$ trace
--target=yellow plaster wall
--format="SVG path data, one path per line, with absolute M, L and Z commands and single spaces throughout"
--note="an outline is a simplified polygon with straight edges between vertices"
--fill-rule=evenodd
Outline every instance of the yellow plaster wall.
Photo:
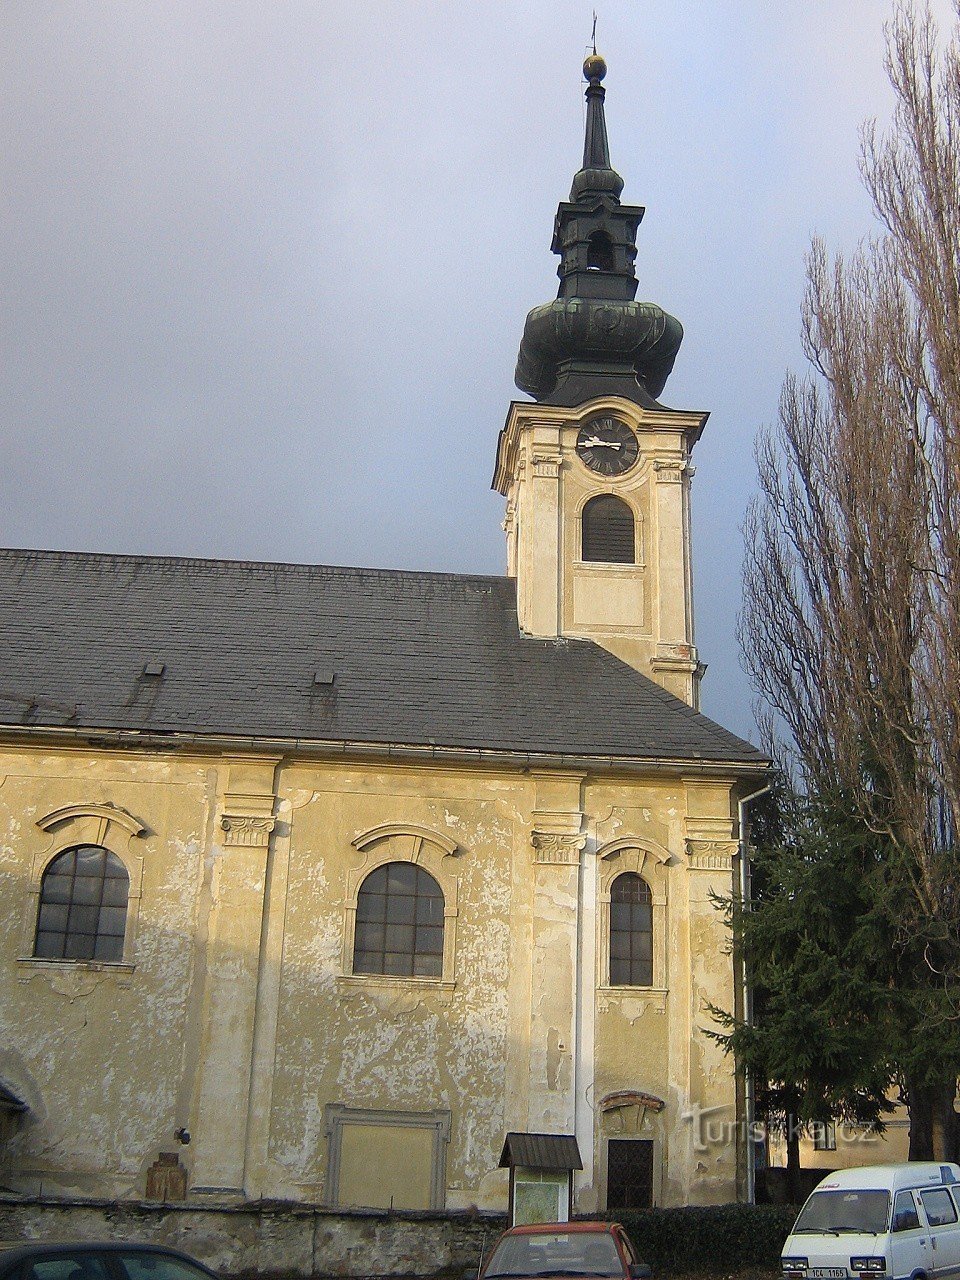
M 0 1025 L 0 1076 L 17 1087 L 36 1113 L 22 1146 L 14 1138 L 7 1157 L 25 1183 L 52 1189 L 130 1194 L 143 1187 L 146 1168 L 160 1146 L 171 1146 L 175 1127 L 190 1120 L 189 1080 L 198 976 L 197 947 L 209 895 L 204 858 L 215 787 L 212 771 L 201 762 L 77 753 L 8 754 L 0 757 Z M 142 899 L 137 925 L 135 969 L 31 962 L 35 915 L 28 907 L 31 879 L 58 849 L 95 836 L 89 822 L 69 823 L 44 833 L 35 823 L 61 806 L 105 802 L 122 807 L 146 826 L 143 836 L 133 838 L 111 831 L 104 839 L 133 872 L 142 858 Z
M 146 1168 L 185 1125 L 193 1142 L 180 1150 L 195 1195 L 323 1200 L 327 1191 L 328 1106 L 451 1114 L 444 1197 L 447 1207 L 505 1207 L 506 1173 L 496 1168 L 505 1129 L 577 1132 L 587 1167 L 577 1180 L 578 1205 L 587 1210 L 603 1201 L 605 1137 L 618 1135 L 596 1106 L 609 1091 L 640 1088 L 665 1100 L 663 1114 L 649 1117 L 665 1167 L 656 1188 L 661 1203 L 734 1199 L 734 1162 L 729 1150 L 701 1159 L 691 1141 L 690 1108 L 726 1106 L 734 1096 L 732 1066 L 704 1035 L 706 1002 L 733 1004 L 732 972 L 721 921 L 708 895 L 732 886 L 730 784 L 477 767 L 114 752 L 91 749 L 7 752 L 0 766 L 0 1024 L 11 1029 L 0 1046 L 0 1076 L 34 1108 L 30 1121 L 8 1145 L 3 1176 L 33 1190 L 37 1184 L 117 1196 L 142 1195 Z M 145 828 L 142 835 L 111 832 L 103 840 L 128 860 L 142 859 L 142 890 L 130 968 L 21 960 L 33 941 L 25 903 L 47 853 L 76 842 L 81 826 L 42 831 L 36 822 L 64 805 L 117 805 Z M 443 886 L 455 951 L 440 983 L 352 976 L 345 941 L 351 892 L 385 849 L 400 839 Z M 602 897 L 617 866 L 633 858 L 660 897 L 663 989 L 650 992 L 603 989 Z M 382 835 L 383 825 L 436 837 Z

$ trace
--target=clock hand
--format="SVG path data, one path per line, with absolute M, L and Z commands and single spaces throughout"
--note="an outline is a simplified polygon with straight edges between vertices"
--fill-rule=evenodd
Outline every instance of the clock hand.
M 601 447 L 620 450 L 623 447 L 622 442 L 606 441 L 594 437 L 583 441 L 582 447 L 589 448 Z

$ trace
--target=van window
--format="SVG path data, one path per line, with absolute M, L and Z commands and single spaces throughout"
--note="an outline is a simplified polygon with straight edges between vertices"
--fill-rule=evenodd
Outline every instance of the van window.
M 888 1192 L 884 1190 L 826 1190 L 814 1192 L 806 1202 L 794 1227 L 794 1233 L 879 1233 L 886 1230 L 890 1199 Z
M 936 1227 L 957 1222 L 957 1213 L 952 1199 L 947 1189 L 930 1189 L 920 1191 L 920 1195 L 930 1227 Z
M 894 1204 L 892 1231 L 897 1232 L 905 1231 L 921 1227 L 912 1193 L 908 1191 L 901 1191 L 896 1193 Z

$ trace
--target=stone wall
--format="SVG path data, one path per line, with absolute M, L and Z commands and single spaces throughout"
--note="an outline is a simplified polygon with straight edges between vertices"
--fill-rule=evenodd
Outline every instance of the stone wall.
M 103 1200 L 40 1200 L 0 1195 L 0 1240 L 123 1240 L 161 1245 L 184 1250 L 226 1276 L 410 1276 L 461 1275 L 465 1268 L 478 1264 L 482 1248 L 489 1247 L 506 1224 L 505 1216 L 483 1213 L 384 1212 L 367 1210 L 345 1211 L 270 1203 L 237 1206 L 167 1205 L 150 1202 L 118 1202 Z

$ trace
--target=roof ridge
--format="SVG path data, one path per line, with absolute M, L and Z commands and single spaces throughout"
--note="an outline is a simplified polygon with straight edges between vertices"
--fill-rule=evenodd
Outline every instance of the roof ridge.
M 394 568 L 379 566 L 364 566 L 321 564 L 299 561 L 278 561 L 111 552 L 0 547 L 0 557 L 11 559 L 38 559 L 82 561 L 93 563 L 99 562 L 117 565 L 138 565 L 147 564 L 174 569 L 214 566 L 256 570 L 281 570 L 344 574 L 363 574 L 410 578 L 501 583 L 509 583 L 514 580 L 505 575 L 465 573 L 460 572 Z

